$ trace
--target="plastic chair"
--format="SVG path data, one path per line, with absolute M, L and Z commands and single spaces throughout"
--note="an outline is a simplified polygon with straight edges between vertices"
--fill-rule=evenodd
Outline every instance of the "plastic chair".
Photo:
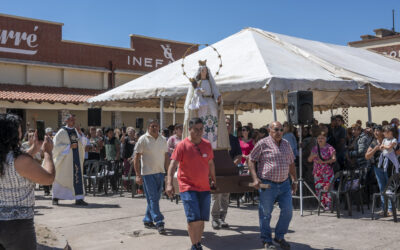
M 400 173 L 395 173 L 389 178 L 388 183 L 383 191 L 379 193 L 374 193 L 373 196 L 372 212 L 371 217 L 372 221 L 374 219 L 375 211 L 375 205 L 376 199 L 383 195 L 385 204 L 384 205 L 385 209 L 384 210 L 384 216 L 387 216 L 388 208 L 388 201 L 390 200 L 392 205 L 392 209 L 394 222 L 397 222 L 397 203 L 400 197 L 400 193 L 398 193 L 398 190 L 400 186 Z
M 128 181 L 130 186 L 131 186 L 132 197 L 133 199 L 136 192 L 136 176 L 134 175 L 132 175 L 133 169 L 133 164 L 130 164 L 130 167 L 127 175 L 122 174 L 120 184 L 120 196 L 122 196 L 123 189 L 123 185 L 124 181 Z
M 91 186 L 91 182 L 89 180 L 90 178 L 89 173 L 91 173 L 91 169 L 94 168 L 92 167 L 98 163 L 98 160 L 87 160 L 84 162 L 83 171 L 83 175 L 85 190 L 88 192 L 90 192 Z
M 361 209 L 362 214 L 364 214 L 363 203 L 363 196 L 365 187 L 366 186 L 362 184 L 363 175 L 365 170 L 363 167 L 362 169 L 358 169 L 350 171 L 345 175 L 346 177 L 344 181 L 345 189 L 349 192 L 350 204 L 349 211 L 350 209 L 350 216 L 351 214 L 352 206 L 352 202 L 351 197 L 357 197 L 358 202 L 357 206 L 357 210 L 360 211 L 360 207 Z
M 103 161 L 97 161 L 91 168 L 89 173 L 88 174 L 89 185 L 93 184 L 93 196 L 97 195 L 96 194 L 96 187 L 98 192 L 99 188 L 99 187 L 101 184 L 106 182 L 107 163 Z M 107 189 L 104 189 L 105 193 L 107 194 Z
M 330 183 L 329 189 L 327 191 L 323 190 L 320 191 L 319 196 L 319 203 L 320 205 L 321 203 L 322 194 L 324 193 L 328 193 L 331 195 L 332 199 L 331 209 L 331 213 L 333 213 L 333 210 L 335 204 L 336 206 L 337 218 L 340 218 L 341 211 L 340 206 L 340 197 L 344 195 L 346 198 L 347 205 L 349 209 L 349 216 L 351 216 L 351 209 L 350 196 L 348 190 L 345 190 L 343 186 L 343 182 L 345 178 L 343 171 L 338 171 L 334 176 L 334 177 Z M 318 217 L 320 214 L 320 210 L 321 206 L 319 205 L 318 208 Z M 335 186 L 336 184 L 337 182 L 337 187 Z
M 118 183 L 119 167 L 119 162 L 117 161 L 102 161 L 102 165 L 103 164 L 107 165 L 105 173 L 106 176 L 104 186 L 105 191 L 108 190 L 108 184 L 109 182 L 112 189 L 112 191 L 117 192 L 118 190 Z

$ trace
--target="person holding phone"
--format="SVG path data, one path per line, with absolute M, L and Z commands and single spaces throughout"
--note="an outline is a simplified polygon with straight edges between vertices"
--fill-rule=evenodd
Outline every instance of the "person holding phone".
M 68 200 L 76 200 L 75 204 L 83 206 L 89 205 L 84 200 L 83 171 L 83 164 L 85 153 L 85 147 L 88 143 L 86 138 L 79 127 L 75 125 L 75 115 L 69 114 L 64 119 L 66 125 L 60 129 L 54 137 L 54 144 L 53 157 L 56 169 L 56 176 L 53 185 L 53 205 L 58 205 L 59 199 Z
M 44 141 L 38 141 L 37 130 L 32 139 L 32 144 L 26 152 L 23 152 L 20 147 L 20 141 L 22 137 L 21 123 L 21 119 L 17 116 L 13 114 L 0 114 L 0 205 L 0 249 L 36 249 L 36 236 L 34 224 L 35 187 L 35 183 L 43 185 L 49 185 L 53 182 L 55 175 L 55 169 L 52 157 L 53 144 L 51 140 L 48 136 L 44 136 Z M 33 157 L 41 150 L 43 151 L 44 159 L 42 167 Z

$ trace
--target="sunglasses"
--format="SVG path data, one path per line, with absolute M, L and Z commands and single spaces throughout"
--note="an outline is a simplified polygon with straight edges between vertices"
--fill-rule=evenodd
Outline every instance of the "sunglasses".
M 278 129 L 280 128 L 274 128 L 274 131 L 277 132 L 283 132 L 284 131 L 283 128 Z
M 244 132 L 248 132 L 248 130 L 244 129 L 241 130 Z
M 198 145 L 196 144 L 195 143 L 195 147 L 200 155 L 201 157 L 203 155 Z

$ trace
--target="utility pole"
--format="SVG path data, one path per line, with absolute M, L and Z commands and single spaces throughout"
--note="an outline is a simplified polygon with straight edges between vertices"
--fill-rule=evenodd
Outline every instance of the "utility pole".
M 396 10 L 392 9 L 392 23 L 393 21 L 392 31 L 395 32 L 395 11 Z

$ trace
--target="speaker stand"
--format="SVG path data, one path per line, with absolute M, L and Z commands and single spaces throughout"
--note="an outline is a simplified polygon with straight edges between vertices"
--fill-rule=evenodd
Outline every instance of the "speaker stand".
M 312 189 L 307 183 L 307 182 L 303 180 L 302 171 L 302 162 L 303 158 L 302 153 L 302 146 L 301 148 L 302 140 L 302 125 L 299 124 L 299 146 L 300 144 L 299 151 L 299 176 L 298 180 L 299 184 L 299 196 L 293 196 L 293 198 L 298 199 L 299 199 L 300 203 L 300 215 L 302 216 L 304 215 L 303 210 L 303 200 L 313 198 L 317 199 L 318 203 L 318 205 L 324 208 L 324 206 L 319 201 L 319 199 Z M 311 192 L 312 196 L 303 196 L 303 185 Z

